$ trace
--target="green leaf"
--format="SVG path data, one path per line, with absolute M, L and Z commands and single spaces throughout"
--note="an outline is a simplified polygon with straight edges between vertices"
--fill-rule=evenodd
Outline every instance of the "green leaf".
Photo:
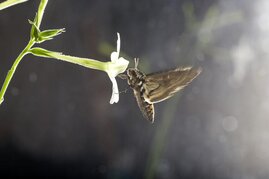
M 30 50 L 30 54 L 31 52 L 32 54 L 40 57 L 53 58 L 55 55 L 55 53 L 62 54 L 58 52 L 53 52 L 42 48 L 36 47 L 37 48 L 33 48 Z
M 11 6 L 15 6 L 14 5 L 28 1 L 29 0 L 7 0 L 1 3 L 0 4 L 0 10 L 2 10 Z
M 38 41 L 40 31 L 38 27 L 36 25 L 36 19 L 38 18 L 35 18 L 34 21 L 32 21 L 28 19 L 28 22 L 32 25 L 30 34 L 30 38 L 36 40 L 34 41 Z
M 65 32 L 65 29 L 64 28 L 60 29 L 53 29 L 45 30 L 41 32 L 40 31 L 38 27 L 37 28 L 35 20 L 34 22 L 30 20 L 28 20 L 31 25 L 32 25 L 31 34 L 31 39 L 34 39 L 36 43 L 41 43 L 47 40 L 50 40 L 54 38 L 52 37 L 54 37 L 61 34 L 61 33 Z
M 0 99 L 0 106 L 4 100 L 4 98 Z
M 44 41 L 53 39 L 53 37 L 57 36 L 66 31 L 65 30 L 64 28 L 61 29 L 53 29 L 45 30 L 39 33 L 38 36 L 38 43 L 44 42 Z

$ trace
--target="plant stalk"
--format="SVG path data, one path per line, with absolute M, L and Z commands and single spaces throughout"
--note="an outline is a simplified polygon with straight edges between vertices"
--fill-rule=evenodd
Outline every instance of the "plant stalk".
M 26 47 L 24 49 L 19 55 L 16 59 L 11 68 L 8 72 L 3 85 L 0 92 L 0 106 L 1 104 L 4 100 L 4 96 L 6 91 L 13 76 L 15 72 L 17 67 L 24 56 L 29 53 L 30 48 L 36 43 L 32 40 L 30 40 Z

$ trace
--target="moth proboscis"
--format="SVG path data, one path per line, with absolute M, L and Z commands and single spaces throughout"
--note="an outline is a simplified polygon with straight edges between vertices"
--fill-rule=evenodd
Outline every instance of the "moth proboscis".
M 138 69 L 138 64 L 139 60 L 135 58 L 135 67 L 127 69 L 127 75 L 121 74 L 118 76 L 123 79 L 127 79 L 127 84 L 132 88 L 138 105 L 144 117 L 153 123 L 154 121 L 154 117 L 155 113 L 153 104 L 160 102 L 169 98 L 173 96 L 177 92 L 181 90 L 191 82 L 195 78 L 201 73 L 202 69 L 200 68 L 195 69 L 191 67 L 180 67 L 170 70 L 145 75 L 145 74 Z

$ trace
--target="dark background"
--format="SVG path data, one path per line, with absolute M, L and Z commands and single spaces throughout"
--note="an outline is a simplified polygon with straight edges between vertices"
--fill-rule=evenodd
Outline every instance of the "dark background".
M 155 123 L 151 124 L 142 117 L 131 90 L 126 93 L 120 93 L 120 103 L 109 105 L 112 85 L 107 75 L 103 72 L 82 67 L 53 59 L 39 58 L 29 55 L 22 60 L 6 93 L 4 102 L 0 108 L 0 176 L 21 176 L 83 178 L 152 178 L 247 179 L 269 179 L 269 63 L 268 59 L 269 35 L 269 2 L 265 0 L 252 1 L 248 0 L 209 0 L 205 1 L 191 0 L 157 0 L 141 1 L 119 0 L 86 0 L 70 1 L 58 0 L 48 2 L 40 29 L 59 28 L 66 27 L 66 32 L 53 40 L 37 45 L 50 50 L 62 52 L 66 54 L 106 61 L 110 61 L 110 53 L 116 48 L 117 32 L 121 34 L 121 52 L 129 61 L 132 68 L 134 56 L 140 58 L 139 68 L 146 73 L 160 71 L 178 66 L 194 66 L 203 68 L 202 74 L 181 93 L 166 101 L 155 105 L 156 112 Z M 40 1 L 34 0 L 0 11 L 0 80 L 2 84 L 8 71 L 17 56 L 29 41 L 30 26 L 27 19 L 33 19 Z M 128 88 L 126 81 L 117 79 L 121 92 Z

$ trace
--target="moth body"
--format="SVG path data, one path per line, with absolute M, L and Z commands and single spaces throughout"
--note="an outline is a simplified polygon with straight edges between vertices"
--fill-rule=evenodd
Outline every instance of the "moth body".
M 155 114 L 154 109 L 154 103 L 158 103 L 171 97 L 177 92 L 181 90 L 186 86 L 196 77 L 200 74 L 202 68 L 195 69 L 191 67 L 182 68 L 182 67 L 177 68 L 167 71 L 154 73 L 146 75 L 137 68 L 138 64 L 138 60 L 135 60 L 136 64 L 135 63 L 135 68 L 129 68 L 127 71 L 127 81 L 128 85 L 132 88 L 138 105 L 144 117 L 153 123 Z

